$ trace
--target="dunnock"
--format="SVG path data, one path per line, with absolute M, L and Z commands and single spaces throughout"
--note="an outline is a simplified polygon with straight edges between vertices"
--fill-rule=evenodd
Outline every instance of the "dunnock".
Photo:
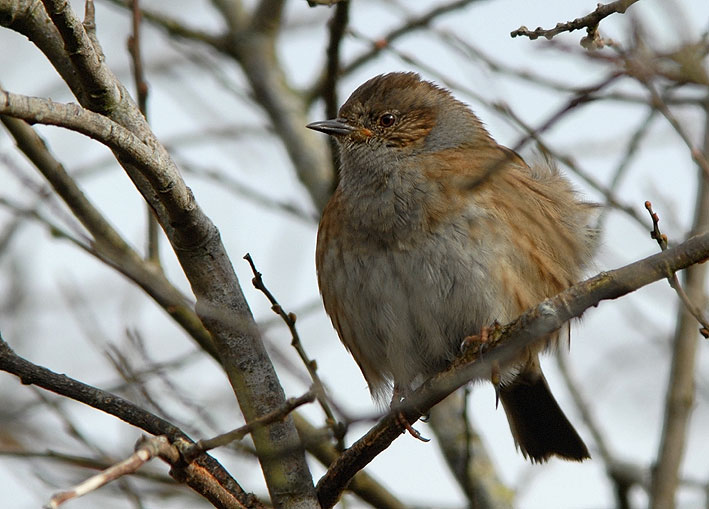
M 532 306 L 577 282 L 595 247 L 594 230 L 589 226 L 594 206 L 579 200 L 568 181 L 547 163 L 530 167 L 514 152 L 495 143 L 473 112 L 446 91 L 412 73 L 392 73 L 374 77 L 359 87 L 342 106 L 337 119 L 311 123 L 307 127 L 334 136 L 340 148 L 340 181 L 322 216 L 318 232 L 316 256 L 318 280 L 325 307 L 341 339 L 357 361 L 374 397 L 382 402 L 393 388 L 395 400 L 418 386 L 427 377 L 445 368 L 460 350 L 461 341 L 496 321 L 506 323 Z M 579 461 L 589 457 L 588 449 L 555 401 L 537 360 L 540 348 L 523 350 L 513 365 L 503 366 L 499 394 L 515 441 L 525 457 L 540 463 L 553 455 Z M 551 346 L 558 341 L 558 332 L 546 342 Z

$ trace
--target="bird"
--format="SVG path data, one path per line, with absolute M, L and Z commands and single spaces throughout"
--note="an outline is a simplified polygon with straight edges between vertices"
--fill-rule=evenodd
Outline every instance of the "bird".
M 339 109 L 338 118 L 310 123 L 306 127 L 334 137 L 339 150 L 339 182 L 324 209 L 318 229 L 316 249 L 317 279 L 324 306 L 341 340 L 360 367 L 373 398 L 383 405 L 393 393 L 392 406 L 436 373 L 447 368 L 460 351 L 462 341 L 497 323 L 507 323 L 538 303 L 578 282 L 594 256 L 599 233 L 592 225 L 598 206 L 582 199 L 565 176 L 547 159 L 529 166 L 517 153 L 495 142 L 473 111 L 446 89 L 411 72 L 393 72 L 373 77 L 357 88 Z M 524 457 L 538 464 L 553 456 L 578 462 L 590 458 L 588 449 L 556 401 L 540 367 L 539 354 L 560 342 L 559 330 L 541 346 L 523 349 L 510 365 L 502 366 L 498 392 L 515 444 Z

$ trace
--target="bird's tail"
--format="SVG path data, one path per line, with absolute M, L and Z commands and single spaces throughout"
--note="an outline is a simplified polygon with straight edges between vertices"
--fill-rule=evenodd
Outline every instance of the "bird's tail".
M 586 446 L 559 406 L 551 392 L 541 369 L 526 369 L 519 373 L 507 384 L 501 386 L 499 395 L 509 423 L 516 444 L 524 456 L 535 462 L 544 462 L 554 455 L 566 460 L 581 461 L 591 457 Z

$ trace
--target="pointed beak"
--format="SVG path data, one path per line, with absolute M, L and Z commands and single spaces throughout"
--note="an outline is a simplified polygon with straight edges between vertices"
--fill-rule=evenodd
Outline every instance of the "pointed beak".
M 358 128 L 348 124 L 346 120 L 339 118 L 333 119 L 321 121 L 317 121 L 309 124 L 305 127 L 333 136 L 344 136 L 359 130 Z

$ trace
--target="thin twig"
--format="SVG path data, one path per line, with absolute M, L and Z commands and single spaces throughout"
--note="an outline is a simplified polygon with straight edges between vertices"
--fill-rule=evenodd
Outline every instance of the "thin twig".
M 291 333 L 292 340 L 291 344 L 297 352 L 305 366 L 313 382 L 315 391 L 316 397 L 326 416 L 328 426 L 331 427 L 341 449 L 345 449 L 343 440 L 346 429 L 345 425 L 336 419 L 328 401 L 327 394 L 323 384 L 317 372 L 317 365 L 315 361 L 309 358 L 303 346 L 296 328 L 296 322 L 297 316 L 293 313 L 286 313 L 275 297 L 268 289 L 262 279 L 262 274 L 258 271 L 252 258 L 248 252 L 243 258 L 248 262 L 254 275 L 252 282 L 253 286 L 264 294 L 271 304 L 272 310 L 282 318 Z
M 215 448 L 227 445 L 235 441 L 239 441 L 252 432 L 256 427 L 282 420 L 297 408 L 316 399 L 316 391 L 311 388 L 308 392 L 296 398 L 290 398 L 286 400 L 283 406 L 248 423 L 238 428 L 209 439 L 202 439 L 188 446 L 181 451 L 187 462 L 190 462 L 202 453 Z
M 699 330 L 700 334 L 705 338 L 709 338 L 709 322 L 703 314 L 702 310 L 694 304 L 684 290 L 680 282 L 676 273 L 672 273 L 667 279 L 670 285 L 680 298 L 681 301 L 687 310 L 702 326 Z M 662 251 L 666 250 L 668 246 L 668 237 L 659 230 L 659 218 L 658 214 L 654 212 L 650 201 L 646 201 L 645 206 L 653 222 L 653 228 L 650 233 L 652 238 L 656 240 Z
M 142 56 L 141 39 L 140 30 L 142 18 L 142 12 L 140 8 L 139 0 L 130 0 L 132 17 L 132 35 L 129 36 L 127 44 L 128 49 L 131 59 L 137 98 L 137 103 L 140 111 L 147 119 L 147 99 L 149 90 L 149 86 L 145 79 L 144 68 Z
M 157 456 L 173 457 L 172 461 L 176 462 L 179 458 L 179 453 L 173 447 L 166 436 L 157 436 L 143 441 L 131 456 L 68 490 L 56 493 L 44 507 L 48 509 L 55 509 L 65 502 L 85 495 L 125 475 L 132 474 L 149 461 Z
M 41 451 L 5 449 L 0 448 L 0 456 L 9 457 L 25 458 L 56 461 L 68 466 L 94 470 L 105 470 L 116 463 L 113 461 L 108 461 L 91 457 L 63 453 L 55 450 L 49 449 Z M 159 483 L 167 486 L 172 489 L 175 485 L 175 481 L 166 475 L 159 473 L 142 471 L 134 473 L 136 476 L 154 483 Z
M 688 441 L 689 426 L 693 410 L 696 390 L 696 367 L 698 363 L 698 353 L 699 339 L 695 331 L 695 317 L 681 306 L 677 313 L 677 322 L 672 340 L 671 359 L 663 412 L 663 422 L 658 451 L 652 474 L 649 507 L 655 509 L 674 507 L 682 462 Z M 703 168 L 696 168 L 697 188 L 691 232 L 699 235 L 709 231 L 709 177 Z M 705 304 L 706 300 L 705 286 L 708 266 L 704 264 L 691 267 L 685 273 L 684 283 L 691 300 Z M 704 121 L 703 149 L 705 154 L 709 154 L 709 99 L 704 107 Z M 666 277 L 672 273 L 666 270 Z

